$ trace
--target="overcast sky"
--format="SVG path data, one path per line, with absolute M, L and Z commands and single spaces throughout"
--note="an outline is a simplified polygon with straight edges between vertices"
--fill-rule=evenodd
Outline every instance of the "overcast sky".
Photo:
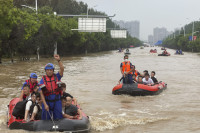
M 142 40 L 146 40 L 148 39 L 148 35 L 153 34 L 153 28 L 158 27 L 163 27 L 167 28 L 168 31 L 174 31 L 175 28 L 181 27 L 184 25 L 189 23 L 194 20 L 199 20 L 200 16 L 200 0 L 77 0 L 87 3 L 90 7 L 97 6 L 93 8 L 99 11 L 102 11 L 109 15 L 113 15 L 116 14 L 116 15 L 113 19 L 113 20 L 117 20 L 132 21 L 136 20 L 140 21 L 140 39 Z

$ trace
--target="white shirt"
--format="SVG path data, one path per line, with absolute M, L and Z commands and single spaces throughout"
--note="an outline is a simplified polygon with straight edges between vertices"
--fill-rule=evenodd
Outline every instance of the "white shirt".
M 144 77 L 142 80 L 144 84 L 154 84 L 153 80 L 150 78 L 149 77 L 148 82 Z
M 31 93 L 30 95 L 26 97 L 26 100 L 31 100 Z

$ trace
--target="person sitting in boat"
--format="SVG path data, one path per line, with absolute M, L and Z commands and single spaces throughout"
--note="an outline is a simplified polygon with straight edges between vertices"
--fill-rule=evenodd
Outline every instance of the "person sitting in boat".
M 135 73 L 136 79 L 140 74 L 138 71 L 138 69 L 137 71 L 135 65 L 132 65 L 132 69 L 134 69 L 132 71 L 134 75 Z
M 134 74 L 132 75 L 133 83 L 137 83 L 136 75 Z
M 24 93 L 23 89 L 25 85 L 28 85 L 30 89 L 31 94 L 34 90 L 34 87 L 38 86 L 37 75 L 36 73 L 31 73 L 30 75 L 30 79 L 26 80 L 24 84 L 23 85 L 21 91 L 22 89 L 21 93 L 20 98 L 19 96 L 20 100 L 21 100 L 26 98 L 26 94 L 25 96 Z
M 146 73 L 144 78 L 141 80 L 143 80 L 143 84 L 148 85 L 153 85 L 154 83 L 152 79 L 148 77 L 150 77 L 151 76 L 147 73 Z
M 177 49 L 175 54 L 179 54 L 179 50 Z
M 126 50 L 127 54 L 129 51 L 128 47 Z
M 33 108 L 33 112 L 32 115 L 31 120 L 41 120 L 42 112 L 42 101 L 39 93 L 36 93 L 36 107 Z
M 27 100 L 31 99 L 31 95 L 30 88 L 26 83 L 23 88 L 23 93 L 24 97 L 23 95 L 23 100 Z M 20 94 L 20 98 L 21 100 L 21 96 Z M 21 92 L 21 94 L 22 94 L 22 93 Z
M 66 92 L 65 93 L 66 89 L 66 84 L 62 82 L 61 85 L 61 86 L 63 93 L 63 97 L 67 98 L 65 97 L 71 97 L 73 102 L 74 102 L 74 105 L 77 105 L 77 101 L 73 96 Z
M 78 119 L 76 118 L 81 119 L 82 119 L 82 113 L 80 109 L 78 109 L 78 107 L 72 104 L 72 98 L 70 97 L 64 98 L 66 97 L 62 97 L 62 113 L 64 118 L 73 119 Z
M 140 75 L 144 78 L 146 73 L 148 73 L 148 70 L 144 70 L 142 75 Z
M 179 51 L 179 54 L 183 55 L 181 54 L 183 54 L 181 48 Z
M 143 79 L 142 81 L 143 77 L 142 76 L 138 76 L 137 84 L 138 83 L 139 84 L 143 84 Z
M 123 78 L 123 83 L 133 84 L 131 83 L 133 83 L 132 74 L 132 67 L 131 69 L 132 64 L 129 60 L 128 62 L 128 55 L 125 55 L 124 58 L 124 62 L 121 63 L 120 68 L 121 73 Z
M 152 71 L 151 74 L 151 78 L 156 85 L 158 82 L 158 81 L 155 77 L 155 71 Z
M 31 95 L 31 99 L 28 100 L 26 104 L 25 111 L 24 120 L 23 121 L 27 122 L 33 120 L 34 120 L 34 115 L 31 114 L 33 114 L 33 110 L 37 110 L 34 108 L 37 108 L 36 103 L 36 95 L 34 91 Z M 35 114 L 38 112 L 34 112 Z
M 53 117 L 53 119 L 61 119 L 63 118 L 62 111 L 62 106 L 61 99 L 62 91 L 61 87 L 59 83 L 61 83 L 60 81 L 63 75 L 64 69 L 64 67 L 60 59 L 59 55 L 54 55 L 54 57 L 58 62 L 60 69 L 58 73 L 56 74 L 54 74 L 54 66 L 52 63 L 48 63 L 45 67 L 45 69 L 46 75 L 43 76 L 40 82 L 40 86 L 39 91 L 43 104 L 42 105 L 42 120 L 50 120 L 52 115 Z
M 165 50 L 167 49 L 165 49 L 162 54 L 166 55 L 168 52 Z

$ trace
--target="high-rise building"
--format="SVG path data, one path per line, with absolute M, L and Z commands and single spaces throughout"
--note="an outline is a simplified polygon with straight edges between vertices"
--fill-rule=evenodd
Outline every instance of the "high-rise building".
M 120 26 L 122 28 L 128 29 L 127 30 L 132 37 L 135 37 L 139 39 L 140 37 L 140 22 L 138 21 L 130 21 L 126 22 L 121 20 L 119 21 L 113 21 Z
M 154 44 L 154 40 L 153 35 L 149 35 L 148 38 L 148 42 L 151 46 L 152 45 Z
M 157 41 L 165 39 L 169 34 L 169 33 L 166 28 L 160 28 L 156 27 L 156 29 L 155 27 L 153 31 L 154 45 Z

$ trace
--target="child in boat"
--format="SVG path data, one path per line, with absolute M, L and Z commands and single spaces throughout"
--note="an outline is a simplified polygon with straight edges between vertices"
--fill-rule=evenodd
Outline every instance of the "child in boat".
M 80 109 L 76 106 L 72 104 L 72 98 L 70 97 L 65 98 L 65 97 L 60 98 L 62 99 L 62 113 L 64 118 L 73 119 L 77 119 L 75 118 L 82 119 L 82 113 Z M 78 117 L 78 115 L 76 114 L 79 114 L 79 117 Z

